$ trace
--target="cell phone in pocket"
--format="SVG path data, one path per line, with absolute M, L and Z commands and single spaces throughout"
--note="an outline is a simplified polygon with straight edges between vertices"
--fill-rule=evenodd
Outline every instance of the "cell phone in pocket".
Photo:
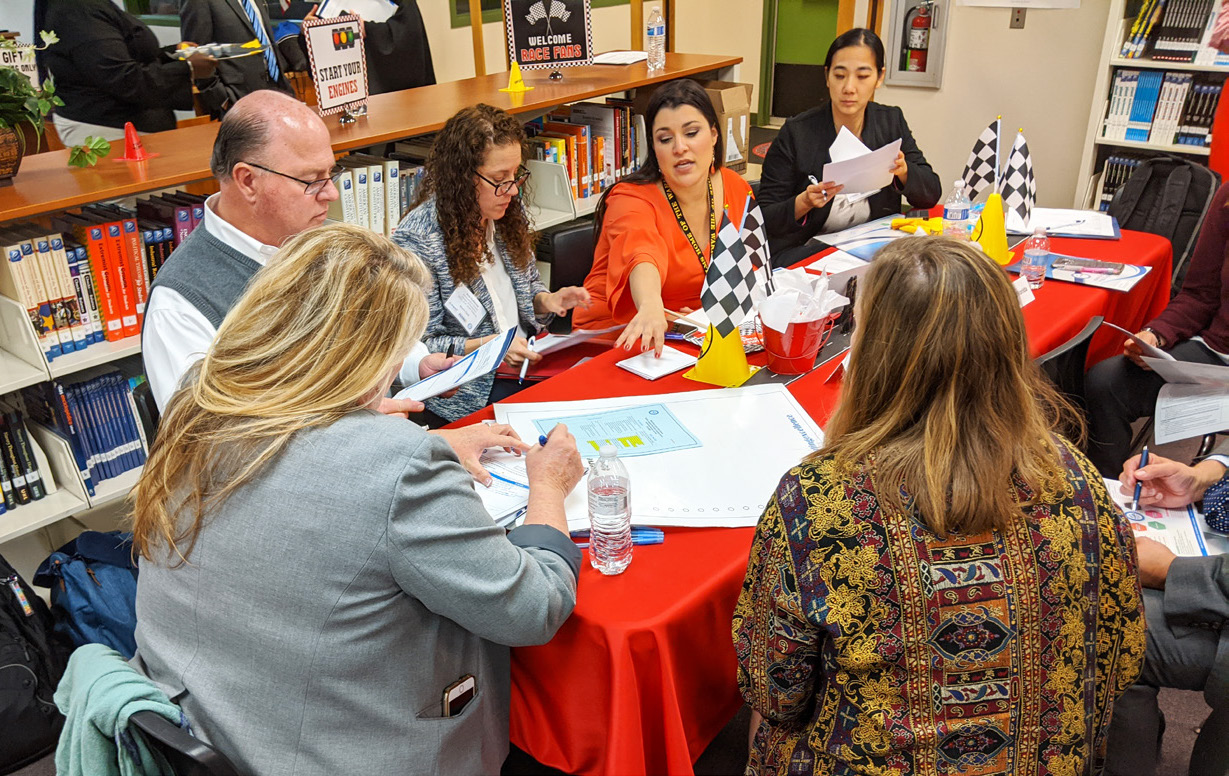
M 476 693 L 476 681 L 474 675 L 466 675 L 448 686 L 443 692 L 442 711 L 442 717 L 452 717 L 460 714 L 474 697 Z

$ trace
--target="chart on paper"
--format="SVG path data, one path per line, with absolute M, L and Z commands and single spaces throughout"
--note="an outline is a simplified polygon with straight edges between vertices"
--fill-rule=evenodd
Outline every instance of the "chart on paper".
M 1229 550 L 1229 538 L 1210 530 L 1201 514 L 1190 506 L 1179 508 L 1148 507 L 1142 506 L 1137 510 L 1131 510 L 1130 496 L 1122 493 L 1119 481 L 1106 478 L 1105 483 L 1112 498 L 1122 509 L 1136 537 L 1145 537 L 1163 544 L 1177 555 L 1187 557 L 1222 554 Z
M 644 456 L 699 447 L 700 441 L 686 429 L 665 405 L 659 403 L 602 412 L 533 420 L 534 425 L 540 434 L 549 434 L 556 424 L 564 424 L 576 439 L 582 456 L 588 458 L 596 458 L 602 446 L 610 444 L 616 448 L 620 457 Z

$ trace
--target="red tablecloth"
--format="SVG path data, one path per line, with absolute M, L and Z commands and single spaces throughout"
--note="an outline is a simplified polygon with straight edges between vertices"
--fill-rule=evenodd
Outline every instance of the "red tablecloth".
M 512 650 L 511 740 L 542 763 L 573 774 L 691 774 L 693 763 L 740 706 L 730 628 L 733 607 L 743 578 L 753 530 L 748 529 L 667 529 L 664 545 L 636 547 L 632 565 L 619 577 L 603 577 L 583 562 L 576 611 L 548 645 Z M 1079 332 L 1091 316 L 1100 314 L 1134 332 L 1168 301 L 1169 242 L 1149 235 L 1125 232 L 1121 242 L 1054 239 L 1053 250 L 1074 255 L 1149 264 L 1154 271 L 1128 294 L 1048 281 L 1024 310 L 1034 355 L 1043 353 Z M 517 394 L 509 401 L 548 401 L 676 392 L 704 388 L 675 374 L 649 383 L 613 365 L 628 353 L 609 352 Z M 792 383 L 788 389 L 822 426 L 835 404 L 840 381 L 826 381 L 838 364 L 834 362 Z M 1097 340 L 1099 358 L 1119 351 L 1121 338 L 1104 336 Z M 714 472 L 713 476 L 738 476 L 732 457 L 729 472 Z M 466 421 L 494 417 L 489 407 Z

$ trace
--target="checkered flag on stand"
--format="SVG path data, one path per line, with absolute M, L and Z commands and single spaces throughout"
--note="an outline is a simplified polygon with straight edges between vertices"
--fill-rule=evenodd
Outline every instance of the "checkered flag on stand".
M 752 308 L 752 291 L 756 284 L 756 274 L 748 248 L 744 244 L 738 229 L 724 212 L 715 248 L 706 275 L 701 295 L 703 308 L 712 325 L 721 337 L 725 337 L 737 329 Z
M 970 200 L 975 200 L 984 189 L 994 190 L 998 171 L 998 156 L 999 134 L 1001 117 L 990 124 L 978 137 L 971 152 L 961 177 L 966 186 L 965 192 Z
M 1002 195 L 1009 218 L 1013 212 L 1020 217 L 1020 227 L 1027 227 L 1036 198 L 1036 186 L 1030 152 L 1021 130 L 1016 137 L 1005 167 L 1002 183 Z
M 748 252 L 753 269 L 757 272 L 763 272 L 765 278 L 764 287 L 770 294 L 773 289 L 770 247 L 764 229 L 764 218 L 757 202 L 749 195 L 745 209 L 746 213 L 741 231 L 741 239 Z

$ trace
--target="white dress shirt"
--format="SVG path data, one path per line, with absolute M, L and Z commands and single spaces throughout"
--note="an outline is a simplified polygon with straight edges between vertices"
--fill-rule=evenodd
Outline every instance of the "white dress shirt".
M 519 322 L 519 309 L 514 285 L 504 263 L 504 258 L 495 241 L 495 230 L 492 222 L 487 221 L 487 238 L 488 250 L 487 259 L 482 265 L 482 277 L 492 301 L 496 318 L 495 323 L 499 332 L 504 332 L 511 328 L 517 328 L 517 336 L 523 338 L 527 336 Z
M 166 406 L 186 372 L 203 356 L 217 334 L 216 328 L 199 310 L 176 291 L 160 286 L 154 288 L 148 300 L 142 342 L 142 355 L 146 374 L 155 401 L 160 411 L 165 411 Z M 276 251 L 276 247 L 263 244 L 227 222 L 215 212 L 216 193 L 205 202 L 203 227 L 213 236 L 263 266 Z M 401 371 L 402 382 L 411 374 L 410 382 L 417 382 L 419 362 L 429 353 L 424 345 L 416 343 Z

